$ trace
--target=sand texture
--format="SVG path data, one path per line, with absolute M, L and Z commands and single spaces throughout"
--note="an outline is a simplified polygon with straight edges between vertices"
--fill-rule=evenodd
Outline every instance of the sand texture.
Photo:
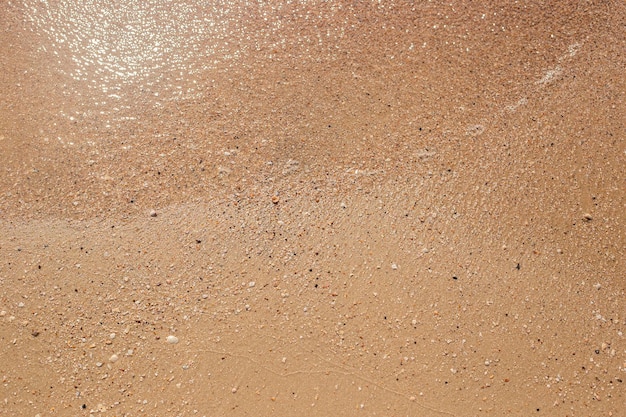
M 9 1 L 0 4 L 0 416 L 507 416 L 626 416 L 626 99 L 626 6 L 622 1 L 485 2 L 304 2 L 114 1 Z

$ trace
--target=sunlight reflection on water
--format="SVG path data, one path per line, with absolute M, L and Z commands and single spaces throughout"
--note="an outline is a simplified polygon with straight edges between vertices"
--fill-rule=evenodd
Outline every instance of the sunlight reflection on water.
M 38 31 L 48 36 L 49 43 L 39 48 L 60 57 L 69 57 L 71 65 L 58 70 L 78 81 L 85 82 L 91 88 L 96 88 L 114 98 L 125 83 L 151 84 L 162 81 L 173 83 L 173 71 L 183 71 L 188 74 L 211 67 L 218 58 L 223 59 L 228 56 L 237 56 L 240 51 L 228 52 L 229 8 L 210 6 L 205 2 L 192 3 L 157 0 L 132 0 L 121 2 L 84 1 L 80 2 L 49 2 L 45 0 L 32 3 L 28 9 L 29 17 Z
M 133 0 L 104 2 L 91 0 L 64 2 L 41 0 L 25 1 L 24 10 L 32 31 L 39 36 L 42 44 L 34 46 L 48 71 L 61 75 L 64 83 L 61 94 L 80 102 L 76 107 L 58 110 L 60 114 L 70 120 L 87 112 L 109 115 L 112 121 L 135 120 L 139 115 L 135 107 L 139 99 L 144 105 L 144 110 L 149 107 L 159 108 L 166 101 L 203 99 L 205 83 L 211 84 L 212 71 L 219 65 L 229 67 L 254 54 L 271 58 L 278 51 L 290 48 L 302 54 L 308 54 L 309 48 L 324 44 L 330 47 L 335 40 L 343 36 L 344 26 L 340 24 L 330 29 L 320 29 L 315 37 L 301 34 L 301 22 L 308 22 L 314 27 L 333 16 L 343 7 L 333 2 L 308 1 L 281 4 L 252 2 L 213 1 Z

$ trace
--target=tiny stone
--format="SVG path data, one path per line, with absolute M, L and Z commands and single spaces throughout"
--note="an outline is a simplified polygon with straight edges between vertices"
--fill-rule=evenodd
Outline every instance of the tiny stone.
M 176 336 L 170 335 L 166 338 L 167 343 L 172 344 L 176 344 L 180 341 L 179 340 Z
M 248 286 L 250 287 L 254 287 L 256 285 L 255 281 L 250 281 L 252 282 L 249 282 Z
M 98 367 L 102 367 L 103 365 L 103 363 L 101 362 L 97 362 L 96 365 Z
M 126 356 L 132 356 L 134 352 L 134 350 L 132 349 L 128 349 L 126 353 Z
M 119 358 L 118 355 L 114 354 L 109 358 L 109 361 L 113 363 L 118 361 Z
M 589 213 L 585 213 L 583 216 L 583 220 L 587 221 L 591 221 L 593 218 L 591 214 Z
M 233 387 L 231 391 L 233 394 L 237 392 L 237 388 L 235 387 Z
M 150 217 L 157 217 L 157 212 L 155 210 L 151 210 L 150 213 Z
M 22 308 L 26 305 L 22 302 L 20 302 L 18 305 L 19 308 Z
M 111 333 L 109 336 L 109 337 L 111 340 L 115 339 L 116 335 L 115 333 Z
M 397 270 L 398 269 L 398 265 L 396 263 L 392 263 L 391 266 L 391 267 L 393 270 Z

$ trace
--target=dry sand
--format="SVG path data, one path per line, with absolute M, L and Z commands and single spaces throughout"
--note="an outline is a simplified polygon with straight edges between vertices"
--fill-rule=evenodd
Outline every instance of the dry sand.
M 177 416 L 269 415 L 460 416 L 626 416 L 625 180 L 626 152 L 626 9 L 623 2 L 560 1 L 502 6 L 503 2 L 430 2 L 414 6 L 390 3 L 306 2 L 278 7 L 269 4 L 212 6 L 203 2 L 47 2 L 13 0 L 0 6 L 0 416 L 150 415 Z

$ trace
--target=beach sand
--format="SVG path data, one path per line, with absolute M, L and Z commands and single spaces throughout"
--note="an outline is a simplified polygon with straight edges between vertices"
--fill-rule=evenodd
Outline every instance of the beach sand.
M 2 2 L 0 10 L 0 416 L 146 415 L 183 416 L 311 415 L 454 416 L 626 416 L 625 180 L 626 154 L 626 9 L 622 2 L 555 1 L 540 6 L 494 2 L 431 2 L 413 6 L 392 3 L 306 2 L 288 5 L 213 5 L 190 1 L 146 3 L 132 0 L 95 6 L 90 2 Z

